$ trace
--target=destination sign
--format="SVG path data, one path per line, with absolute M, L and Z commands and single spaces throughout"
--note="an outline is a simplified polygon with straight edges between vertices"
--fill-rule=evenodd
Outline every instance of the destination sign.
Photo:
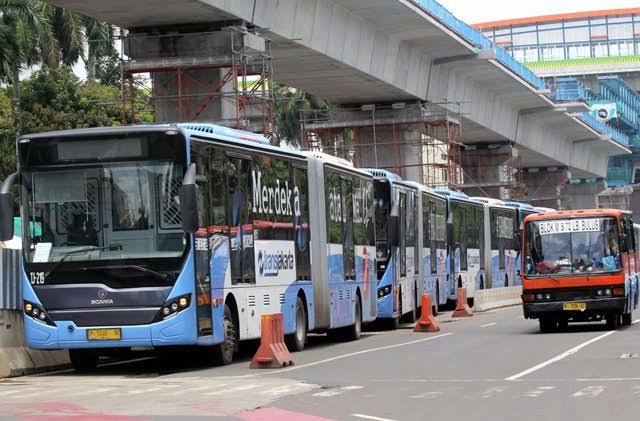
M 590 232 L 597 232 L 601 231 L 600 226 L 601 219 L 572 219 L 570 220 L 540 221 L 538 224 L 541 235 L 545 235 L 567 233 Z

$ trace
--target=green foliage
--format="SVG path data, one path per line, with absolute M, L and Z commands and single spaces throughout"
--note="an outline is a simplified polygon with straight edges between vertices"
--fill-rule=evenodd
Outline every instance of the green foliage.
M 323 113 L 324 116 L 331 116 L 335 111 L 335 106 L 330 102 L 290 87 L 277 83 L 273 86 L 276 100 L 274 109 L 277 140 L 281 142 L 285 141 L 295 146 L 300 146 L 300 137 L 302 124 L 302 120 L 312 118 L 318 112 Z
M 122 119 L 119 88 L 95 83 L 83 83 L 66 67 L 59 68 L 45 68 L 34 73 L 21 84 L 21 96 L 23 133 L 33 133 L 80 128 L 121 125 Z M 15 126 L 13 88 L 10 86 L 0 92 L 0 181 L 15 170 L 15 141 L 16 137 Z M 138 107 L 136 118 L 137 123 L 153 123 L 153 108 Z M 144 104 L 144 96 L 150 93 L 140 88 L 136 93 Z M 127 114 L 127 123 L 131 122 L 131 116 Z
M 11 99 L 9 97 L 4 91 L 0 91 L 0 181 L 5 179 L 3 178 L 15 171 L 15 131 L 13 111 Z

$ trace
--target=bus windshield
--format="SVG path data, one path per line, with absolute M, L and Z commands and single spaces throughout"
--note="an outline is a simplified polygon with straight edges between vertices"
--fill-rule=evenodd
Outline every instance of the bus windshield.
M 24 224 L 23 245 L 26 262 L 35 264 L 42 263 L 65 262 L 148 259 L 152 260 L 181 257 L 185 249 L 179 212 L 178 191 L 182 176 L 182 166 L 168 161 L 123 163 L 108 163 L 97 165 L 84 165 L 80 168 L 26 171 L 23 175 L 24 197 L 24 216 L 30 224 Z
M 526 274 L 534 276 L 539 275 L 564 275 L 617 272 L 622 269 L 617 224 L 615 218 L 590 218 L 586 219 L 546 220 L 526 223 Z

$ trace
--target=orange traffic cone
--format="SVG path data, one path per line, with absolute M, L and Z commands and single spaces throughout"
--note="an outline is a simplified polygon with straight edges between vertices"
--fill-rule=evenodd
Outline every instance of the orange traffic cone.
M 261 344 L 250 364 L 250 368 L 280 368 L 290 366 L 294 363 L 289 351 L 284 342 L 283 325 L 283 317 L 282 313 L 275 313 L 261 316 Z
M 422 294 L 422 310 L 420 319 L 417 322 L 414 328 L 414 332 L 436 332 L 440 331 L 439 323 L 432 313 L 431 297 L 430 294 Z
M 453 313 L 451 317 L 470 317 L 473 315 L 467 301 L 467 292 L 466 288 L 458 288 L 457 293 L 457 299 L 456 308 Z

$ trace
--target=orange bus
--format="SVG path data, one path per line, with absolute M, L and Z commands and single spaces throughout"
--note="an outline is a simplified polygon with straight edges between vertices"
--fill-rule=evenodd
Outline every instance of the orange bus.
M 542 333 L 566 328 L 569 322 L 601 321 L 605 319 L 608 329 L 616 330 L 620 324 L 628 325 L 632 324 L 632 313 L 638 304 L 638 258 L 631 212 L 609 209 L 550 212 L 528 216 L 523 222 L 522 233 L 522 249 L 525 255 L 522 260 L 523 308 L 525 319 L 538 319 Z

